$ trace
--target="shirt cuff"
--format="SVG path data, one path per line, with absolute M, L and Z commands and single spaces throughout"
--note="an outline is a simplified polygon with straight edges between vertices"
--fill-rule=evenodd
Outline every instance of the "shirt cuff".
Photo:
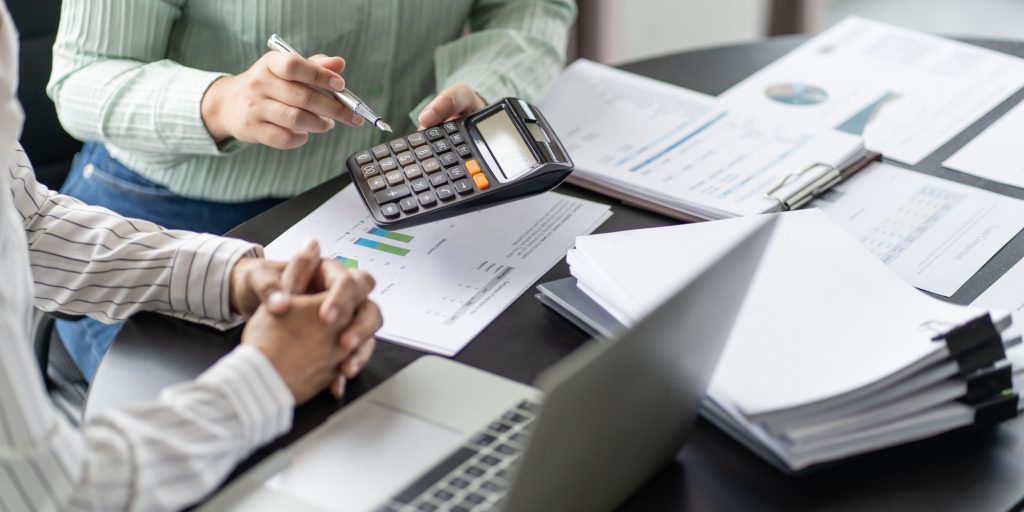
M 174 312 L 218 322 L 233 322 L 238 318 L 231 310 L 230 300 L 231 272 L 238 260 L 244 256 L 262 257 L 262 248 L 258 245 L 240 240 L 206 234 L 190 234 L 190 238 L 185 239 L 174 254 L 169 282 L 169 293 L 170 309 Z M 181 231 L 171 232 L 182 236 L 186 233 Z
M 221 359 L 198 378 L 197 382 L 220 392 L 235 412 L 241 425 L 243 440 L 246 446 L 256 448 L 283 434 L 291 427 L 295 402 L 291 392 L 266 356 L 257 348 L 247 345 L 241 345 Z
M 239 143 L 217 144 L 207 129 L 201 115 L 201 105 L 203 97 L 212 83 L 227 74 L 195 69 L 177 65 L 161 89 L 154 103 L 157 107 L 156 116 L 156 132 L 166 147 L 173 148 L 179 153 L 199 155 L 224 155 L 238 151 L 246 145 Z

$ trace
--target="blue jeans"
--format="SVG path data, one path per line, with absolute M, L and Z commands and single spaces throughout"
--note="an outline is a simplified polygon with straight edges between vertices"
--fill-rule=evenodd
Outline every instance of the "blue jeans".
M 128 217 L 147 220 L 168 228 L 222 234 L 259 213 L 279 203 L 281 199 L 266 199 L 243 203 L 220 203 L 184 198 L 142 177 L 111 157 L 104 146 L 98 143 L 87 143 L 79 154 L 61 191 L 86 203 L 104 207 Z M 89 318 L 76 321 L 57 321 L 56 328 L 66 348 L 86 379 L 91 382 L 99 363 L 122 324 L 105 324 Z

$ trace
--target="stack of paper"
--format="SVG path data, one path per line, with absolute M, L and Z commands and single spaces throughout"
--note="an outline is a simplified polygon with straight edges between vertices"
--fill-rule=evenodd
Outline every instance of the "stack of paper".
M 575 162 L 573 182 L 618 198 L 654 205 L 670 215 L 678 213 L 687 218 L 716 219 L 778 211 L 781 203 L 765 195 L 770 192 L 778 198 L 789 198 L 797 190 L 842 169 L 848 169 L 866 156 L 860 137 L 829 129 L 811 128 L 726 110 L 717 100 L 709 96 L 580 59 L 566 69 L 542 104 L 542 109 Z
M 712 381 L 704 411 L 707 417 L 753 450 L 790 472 L 862 453 L 943 433 L 955 428 L 1016 415 L 1018 404 L 1002 347 L 1020 340 L 1008 330 L 1010 315 L 1001 312 L 990 319 L 987 311 L 937 301 L 909 286 L 818 210 L 783 213 Z M 679 282 L 691 277 L 726 243 L 745 232 L 756 219 L 749 218 L 581 237 L 567 257 L 580 290 L 589 302 L 557 291 L 564 283 L 541 287 L 546 301 L 598 331 L 631 325 L 663 300 Z M 607 315 L 602 322 L 593 312 L 604 310 Z

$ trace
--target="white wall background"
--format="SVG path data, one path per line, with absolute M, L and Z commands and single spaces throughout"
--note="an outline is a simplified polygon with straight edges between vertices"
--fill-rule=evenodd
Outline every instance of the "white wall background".
M 1024 40 L 1024 1 L 1018 0 L 811 0 L 817 7 L 818 28 L 827 27 L 849 15 L 854 14 L 918 30 L 952 36 L 973 36 Z
M 766 36 L 771 0 L 577 0 L 580 11 L 580 49 L 583 54 L 605 63 L 616 64 L 693 49 L 755 40 Z M 806 0 L 809 10 L 806 29 L 812 32 L 819 31 L 852 14 L 942 35 L 987 37 L 1024 40 L 1024 0 Z
M 752 40 L 762 38 L 767 26 L 768 0 L 578 0 L 582 21 L 591 25 L 582 27 L 587 41 L 584 51 L 600 61 L 610 64 L 616 64 L 691 49 Z

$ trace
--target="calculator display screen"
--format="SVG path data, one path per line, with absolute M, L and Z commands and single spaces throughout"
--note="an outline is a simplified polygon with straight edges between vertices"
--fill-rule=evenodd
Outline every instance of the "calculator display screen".
M 509 180 L 515 179 L 521 176 L 531 169 L 538 161 L 521 136 L 506 110 L 502 109 L 484 119 L 477 122 L 476 127 L 487 146 L 497 162 L 504 177 Z

